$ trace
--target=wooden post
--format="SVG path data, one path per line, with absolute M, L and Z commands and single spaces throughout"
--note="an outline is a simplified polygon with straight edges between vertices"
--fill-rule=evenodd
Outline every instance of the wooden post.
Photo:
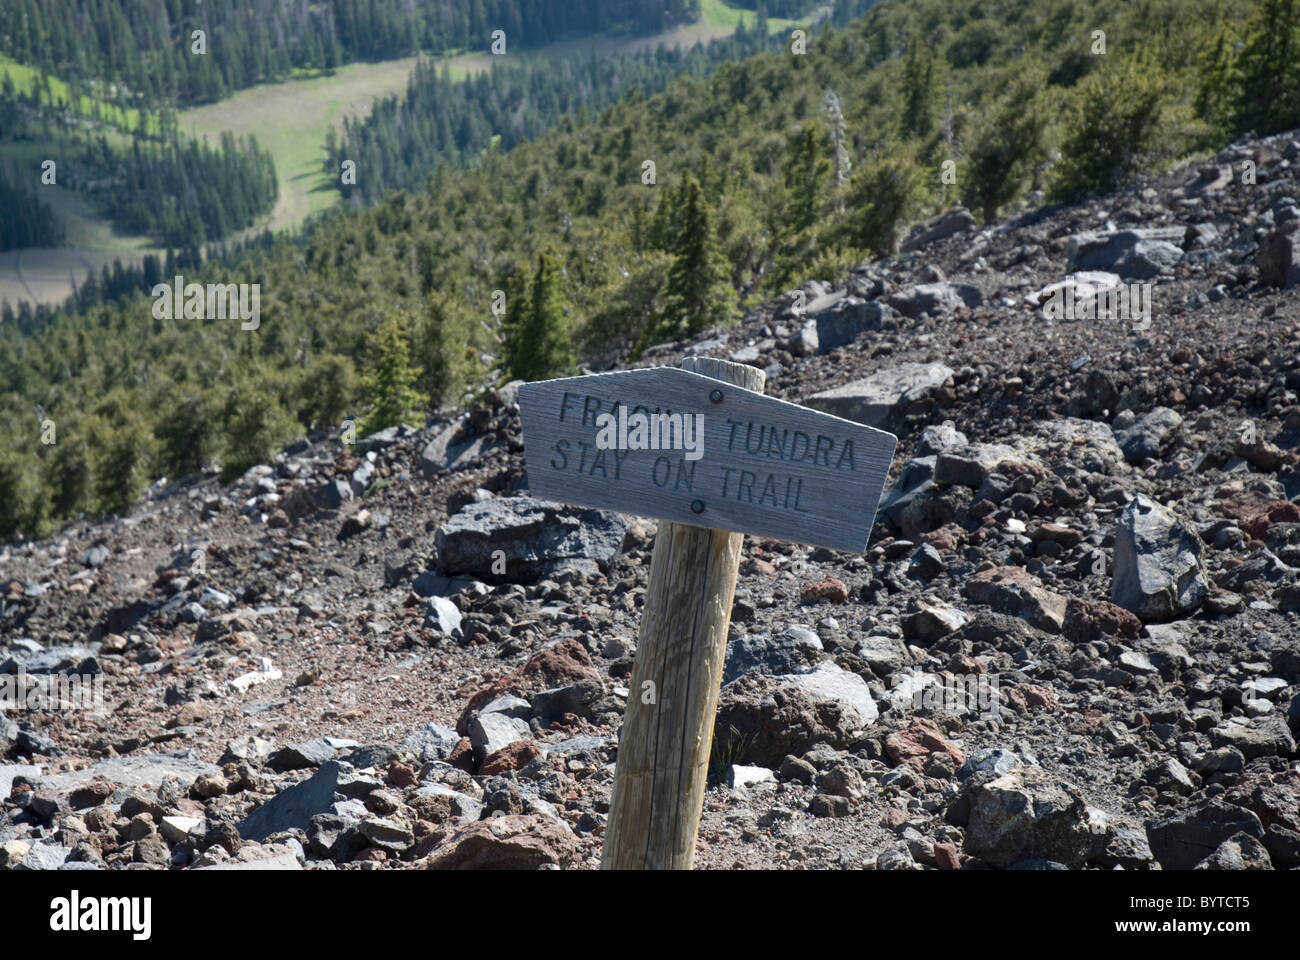
M 658 527 L 625 718 L 620 739 L 616 774 L 603 848 L 602 869 L 691 869 L 705 787 L 730 617 L 744 534 L 662 521 Z M 765 373 L 751 366 L 705 358 L 686 358 L 682 368 L 760 393 L 765 385 Z

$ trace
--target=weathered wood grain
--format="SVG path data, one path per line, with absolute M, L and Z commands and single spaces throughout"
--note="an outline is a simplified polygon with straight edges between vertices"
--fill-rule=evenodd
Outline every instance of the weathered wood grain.
M 602 859 L 602 869 L 691 869 L 705 787 L 730 614 L 744 535 L 667 522 L 658 526 L 627 709 L 620 739 L 618 760 Z M 763 389 L 764 374 L 753 367 L 692 357 L 683 363 L 700 373 L 757 391 Z
M 706 358 L 690 358 L 693 368 L 651 368 L 524 384 L 519 393 L 530 492 L 539 497 L 685 523 L 858 552 L 866 547 L 897 439 L 885 432 L 732 385 L 721 385 L 700 373 Z M 619 405 L 629 411 L 703 415 L 703 457 L 692 462 L 679 450 L 598 450 L 596 416 L 617 410 Z M 720 388 L 721 400 L 710 398 Z

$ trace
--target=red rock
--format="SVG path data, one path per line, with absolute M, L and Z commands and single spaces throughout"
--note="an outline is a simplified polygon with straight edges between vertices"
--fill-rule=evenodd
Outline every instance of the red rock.
M 462 737 L 447 757 L 447 761 L 450 765 L 472 773 L 474 772 L 474 756 L 472 744 L 467 737 Z
M 935 843 L 933 849 L 937 867 L 942 870 L 960 870 L 960 863 L 955 845 L 948 843 Z
M 512 743 L 486 757 L 479 769 L 479 775 L 484 776 L 499 774 L 507 771 L 520 769 L 541 753 L 541 748 L 535 741 L 521 740 Z
M 1254 540 L 1264 540 L 1270 526 L 1274 523 L 1293 523 L 1300 522 L 1300 506 L 1292 502 L 1279 500 L 1267 503 L 1258 511 L 1244 521 L 1243 530 Z
M 463 736 L 468 733 L 469 725 L 480 707 L 505 693 L 527 698 L 531 693 L 584 680 L 601 680 L 587 652 L 577 640 L 570 638 L 542 650 L 533 656 L 520 668 L 496 680 L 473 695 L 458 719 L 457 730 Z
M 897 808 L 890 808 L 881 818 L 880 825 L 890 829 L 895 829 L 907 822 L 907 816 L 905 812 Z
M 383 863 L 387 861 L 388 855 L 386 851 L 376 847 L 370 847 L 361 851 L 352 857 L 352 862 L 363 862 L 370 861 Z
M 756 574 L 773 575 L 777 572 L 773 564 L 761 558 L 751 558 L 743 562 L 742 569 L 745 574 Z
M 829 577 L 805 587 L 802 593 L 803 602 L 813 603 L 823 601 L 842 603 L 848 600 L 848 590 L 843 581 L 833 577 Z
M 957 524 L 949 523 L 935 530 L 920 534 L 918 538 L 920 543 L 928 544 L 942 552 L 954 551 L 966 537 L 966 531 Z
M 1129 640 L 1136 640 L 1142 628 L 1141 620 L 1129 611 L 1108 601 L 1095 601 L 1071 596 L 1067 601 L 1063 630 L 1065 638 L 1074 643 L 1094 642 L 1106 638 L 1123 638 Z
M 1217 499 L 1217 509 L 1223 516 L 1240 521 L 1245 521 L 1255 515 L 1266 511 L 1271 504 L 1279 502 L 1273 498 L 1273 489 L 1270 485 L 1249 480 L 1234 480 L 1220 485 L 1214 491 L 1214 495 Z
M 926 762 L 933 753 L 947 753 L 959 767 L 964 761 L 964 755 L 959 747 L 947 740 L 938 726 L 931 720 L 919 717 L 914 719 L 908 727 L 888 735 L 885 741 L 885 751 L 895 765 L 906 764 L 919 771 L 923 770 Z
M 181 706 L 176 715 L 169 719 L 165 725 L 166 729 L 172 729 L 178 726 L 187 726 L 200 724 L 207 720 L 209 716 L 208 709 L 198 702 L 190 702 Z
M 409 787 L 417 785 L 419 781 L 418 774 L 413 766 L 402 762 L 392 762 L 387 769 L 387 779 L 390 785 L 400 787 Z
M 578 842 L 572 833 L 562 825 L 540 815 L 507 815 L 476 822 L 453 836 L 430 855 L 426 863 L 426 869 L 533 869 L 548 864 L 566 865 L 577 859 L 579 851 Z
M 1055 694 L 1050 688 L 1034 684 L 1021 684 L 1018 688 L 1023 694 L 1028 706 L 1041 708 L 1049 712 L 1055 711 L 1057 705 L 1057 700 Z
M 1293 768 L 1284 771 L 1272 772 L 1259 769 L 1252 769 L 1244 772 L 1240 781 L 1231 788 L 1225 798 L 1229 802 L 1249 809 L 1256 813 L 1265 829 L 1274 825 L 1300 833 L 1300 772 Z

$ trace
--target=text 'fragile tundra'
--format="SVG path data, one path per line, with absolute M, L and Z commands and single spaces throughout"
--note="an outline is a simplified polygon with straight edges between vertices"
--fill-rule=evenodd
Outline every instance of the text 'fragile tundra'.
M 677 368 L 661 367 L 523 384 L 519 392 L 530 492 L 539 497 L 702 526 L 860 552 L 867 542 L 897 440 L 891 434 Z

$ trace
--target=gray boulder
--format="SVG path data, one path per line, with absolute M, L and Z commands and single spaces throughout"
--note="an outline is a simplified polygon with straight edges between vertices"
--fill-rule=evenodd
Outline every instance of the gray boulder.
M 1185 228 L 1172 228 L 1173 234 L 1169 237 L 1158 236 L 1149 230 L 1128 230 L 1109 233 L 1079 235 L 1072 238 L 1069 269 L 1110 271 L 1129 279 L 1150 279 L 1170 273 L 1183 256 L 1183 250 L 1170 240 L 1185 235 Z
M 945 421 L 941 424 L 933 424 L 925 427 L 922 431 L 916 447 L 916 457 L 936 456 L 950 449 L 966 447 L 969 442 L 966 434 L 956 429 L 952 421 Z
M 1135 614 L 1144 621 L 1162 622 L 1187 617 L 1199 607 L 1209 593 L 1209 583 L 1204 561 L 1204 545 L 1193 527 L 1172 512 L 1144 495 L 1138 495 L 1122 512 L 1115 535 L 1114 570 L 1111 588 L 1111 601 Z
M 504 748 L 517 741 L 532 739 L 531 730 L 528 724 L 522 720 L 497 712 L 484 712 L 475 717 L 469 731 L 469 738 L 474 749 L 476 761 L 480 763 L 488 756 Z
M 963 206 L 956 206 L 914 227 L 901 247 L 901 252 L 909 252 L 946 238 L 971 229 L 975 224 L 975 217 Z
M 373 463 L 368 460 L 363 460 L 357 468 L 352 472 L 350 483 L 353 494 L 358 497 L 363 495 L 375 476 L 375 469 Z
M 322 764 L 311 778 L 281 792 L 236 825 L 240 836 L 247 840 L 261 841 L 271 834 L 292 829 L 307 829 L 313 816 L 329 811 L 333 803 L 340 770 L 338 762 L 331 760 Z
M 619 514 L 588 508 L 565 505 L 527 497 L 516 497 L 469 504 L 439 528 L 435 537 L 438 567 L 446 575 L 468 575 L 492 583 L 534 581 L 576 565 L 603 568 L 620 552 L 628 522 Z
M 1261 284 L 1289 289 L 1300 283 L 1300 221 L 1290 220 L 1272 232 L 1260 244 L 1255 256 Z
M 445 470 L 454 470 L 468 465 L 496 445 L 496 436 L 489 434 L 475 434 L 469 419 L 465 418 L 444 428 L 425 446 L 420 458 L 420 469 L 423 476 L 430 479 Z
M 181 786 L 187 789 L 199 777 L 220 775 L 220 767 L 186 756 L 151 754 L 111 758 L 99 761 L 81 770 L 43 776 L 41 783 L 42 793 L 61 796 L 68 795 L 99 777 L 128 790 L 149 784 L 156 787 L 167 776 L 175 777 Z
M 338 509 L 345 502 L 352 500 L 354 495 L 352 487 L 348 481 L 341 478 L 335 478 L 316 488 L 315 497 L 318 502 L 328 509 Z
M 1045 467 L 1034 457 L 1015 447 L 999 443 L 974 443 L 961 447 L 952 446 L 937 455 L 933 478 L 936 483 L 943 485 L 959 485 L 978 490 L 990 473 L 1000 472 L 1011 477 L 1028 472 L 1046 473 Z
M 713 753 L 715 757 L 728 757 L 734 762 L 776 768 L 787 755 L 801 756 L 816 744 L 824 743 L 841 750 L 851 744 L 864 724 L 859 711 L 838 700 L 813 695 L 789 682 L 787 677 L 774 677 L 750 673 L 724 685 L 720 694 L 714 727 Z
M 856 654 L 869 665 L 872 671 L 879 677 L 887 677 L 894 672 L 905 669 L 912 661 L 912 657 L 901 639 L 878 635 L 871 635 L 864 638 L 856 649 Z
M 860 730 L 875 722 L 880 712 L 865 682 L 861 677 L 842 668 L 832 661 L 824 661 L 808 673 L 783 675 L 775 678 L 785 685 L 805 695 L 813 704 L 832 703 L 839 706 L 851 724 L 856 723 L 856 729 Z
M 1131 464 L 1140 464 L 1147 459 L 1159 457 L 1162 450 L 1170 443 L 1183 421 L 1181 415 L 1168 407 L 1157 407 L 1140 417 L 1129 422 L 1127 416 L 1121 415 L 1123 419 L 1117 418 L 1117 423 L 1124 426 L 1113 426 L 1114 435 L 1126 461 Z
M 400 746 L 401 750 L 412 754 L 422 762 L 445 760 L 461 739 L 453 728 L 434 722 L 427 722 L 411 731 L 402 742 Z
M 799 357 L 805 357 L 817 355 L 820 351 L 820 346 L 817 321 L 813 319 L 808 319 L 785 341 L 785 348 L 793 355 Z
M 72 851 L 69 847 L 50 842 L 39 842 L 33 844 L 28 852 L 17 868 L 21 870 L 50 870 L 59 869 L 67 860 Z
M 427 601 L 427 606 L 425 616 L 425 625 L 434 629 L 443 635 L 459 638 L 462 632 L 462 614 L 453 602 L 441 596 L 432 596 Z
M 903 363 L 885 368 L 869 377 L 848 383 L 810 396 L 805 400 L 806 406 L 876 428 L 894 431 L 901 429 L 906 414 L 926 410 L 933 406 L 938 392 L 952 377 L 954 370 L 942 364 Z
M 943 281 L 936 283 L 921 284 L 888 297 L 888 304 L 900 313 L 912 319 L 919 318 L 922 314 L 945 315 L 952 313 L 963 307 L 973 309 L 983 304 L 983 293 L 973 285 Z
M 815 317 L 817 341 L 816 352 L 822 354 L 853 343 L 863 332 L 880 332 L 886 320 L 896 320 L 899 314 L 888 305 L 875 301 L 866 301 L 854 295 L 837 301 L 831 308 L 820 313 Z
M 728 683 L 740 676 L 750 672 L 773 675 L 791 673 L 806 669 L 821 658 L 824 649 L 818 634 L 804 627 L 792 626 L 776 634 L 747 634 L 727 644 L 722 683 Z
M 1215 798 L 1196 808 L 1182 811 L 1165 820 L 1148 822 L 1146 831 L 1152 853 L 1165 870 L 1182 870 L 1191 869 L 1215 852 L 1223 842 L 1241 833 L 1260 841 L 1266 834 L 1258 816 L 1249 809 Z
M 975 787 L 972 795 L 965 850 L 996 867 L 1005 868 L 1025 859 L 1045 859 L 1077 868 L 1101 856 L 1115 832 L 1110 816 L 1087 802 L 1076 786 L 1034 767 L 1021 767 Z
M 287 746 L 277 750 L 268 757 L 267 765 L 276 771 L 287 771 L 320 766 L 336 758 L 339 750 L 360 746 L 357 741 L 343 738 L 320 737 L 294 745 Z
M 1247 761 L 1262 756 L 1289 756 L 1296 751 L 1296 743 L 1284 719 L 1276 714 L 1257 718 L 1231 717 L 1209 731 L 1209 739 L 1214 748 L 1232 747 L 1238 750 Z
M 905 465 L 896 484 L 887 491 L 880 506 L 880 512 L 901 529 L 904 525 L 904 517 L 911 511 L 920 508 L 925 500 L 935 489 L 933 479 L 936 457 L 931 455 L 912 459 Z

